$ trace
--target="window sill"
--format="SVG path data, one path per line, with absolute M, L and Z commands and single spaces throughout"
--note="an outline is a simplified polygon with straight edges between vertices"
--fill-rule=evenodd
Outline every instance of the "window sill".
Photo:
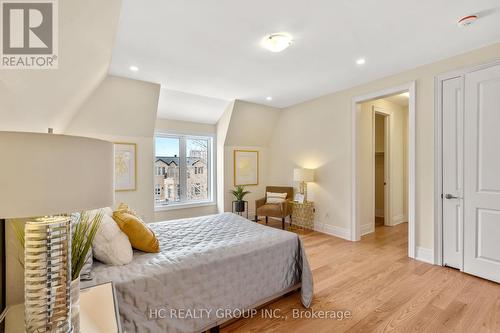
M 209 206 L 215 206 L 217 202 L 211 201 L 202 201 L 198 202 L 180 203 L 162 206 L 155 206 L 155 212 L 169 211 L 172 210 L 184 209 L 200 207 Z

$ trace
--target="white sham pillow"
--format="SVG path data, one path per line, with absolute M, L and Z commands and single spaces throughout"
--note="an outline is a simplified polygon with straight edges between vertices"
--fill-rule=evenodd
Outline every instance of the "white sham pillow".
M 113 209 L 110 207 L 105 207 L 103 208 L 86 211 L 87 215 L 88 215 L 90 220 L 92 220 L 96 214 L 97 215 L 100 212 L 102 211 L 103 215 L 106 215 L 112 217 L 113 213 Z
M 278 204 L 284 202 L 287 196 L 287 193 L 281 193 L 267 192 L 266 195 L 266 203 L 273 204 Z
M 121 230 L 113 219 L 113 218 L 106 214 L 104 214 L 99 230 L 97 232 L 92 245 L 93 254 L 96 259 L 106 264 L 113 265 L 124 265 L 130 263 L 133 258 L 133 252 L 131 244 L 127 235 Z

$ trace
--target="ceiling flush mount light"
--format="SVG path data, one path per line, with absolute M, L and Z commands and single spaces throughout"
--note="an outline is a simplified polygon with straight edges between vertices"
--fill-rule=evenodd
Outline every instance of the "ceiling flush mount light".
M 131 71 L 136 72 L 140 69 L 136 66 L 130 66 L 129 69 Z
M 262 47 L 263 47 L 268 50 L 275 53 L 284 51 L 287 48 L 292 44 L 293 40 L 291 35 L 284 33 L 275 33 L 277 34 L 272 34 L 265 37 L 262 41 Z
M 356 60 L 356 64 L 359 65 L 364 65 L 366 63 L 366 59 L 364 58 L 360 58 Z
M 268 101 L 272 101 L 273 98 L 271 96 L 267 96 L 266 99 Z
M 459 19 L 457 23 L 460 26 L 468 26 L 478 19 L 478 16 L 476 15 L 467 15 L 469 16 L 465 16 Z

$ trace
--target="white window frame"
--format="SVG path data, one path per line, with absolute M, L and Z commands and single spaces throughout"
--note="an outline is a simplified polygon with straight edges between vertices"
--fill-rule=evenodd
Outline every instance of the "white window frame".
M 215 196 L 216 187 L 215 172 L 215 153 L 215 134 L 201 134 L 179 133 L 171 132 L 167 133 L 163 132 L 155 132 L 155 143 L 157 137 L 179 139 L 179 177 L 180 191 L 181 193 L 179 202 L 168 204 L 170 205 L 157 205 L 154 200 L 155 211 L 163 211 L 203 206 L 216 205 Z M 208 140 L 207 163 L 207 176 L 208 198 L 203 200 L 193 200 L 187 201 L 187 179 L 186 140 L 190 139 L 199 139 Z M 156 145 L 153 151 L 153 159 L 156 160 Z

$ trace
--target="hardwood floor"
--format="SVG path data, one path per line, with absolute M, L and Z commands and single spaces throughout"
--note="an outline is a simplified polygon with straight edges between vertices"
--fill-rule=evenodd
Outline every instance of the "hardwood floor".
M 407 223 L 393 227 L 380 226 L 376 228 L 376 232 L 363 237 L 360 242 L 350 242 L 334 237 L 311 231 L 299 232 L 304 242 L 314 278 L 314 287 L 315 293 L 312 307 L 313 311 L 324 310 L 349 310 L 352 314 L 352 318 L 343 320 L 329 319 L 293 319 L 293 309 L 303 310 L 298 291 L 264 307 L 264 309 L 280 309 L 281 318 L 275 319 L 263 318 L 259 316 L 247 319 L 241 319 L 221 329 L 222 332 L 426 332 L 500 332 L 500 285 L 495 283 L 468 275 L 452 269 L 424 263 L 407 258 Z M 281 222 L 270 221 L 270 225 L 281 228 Z

